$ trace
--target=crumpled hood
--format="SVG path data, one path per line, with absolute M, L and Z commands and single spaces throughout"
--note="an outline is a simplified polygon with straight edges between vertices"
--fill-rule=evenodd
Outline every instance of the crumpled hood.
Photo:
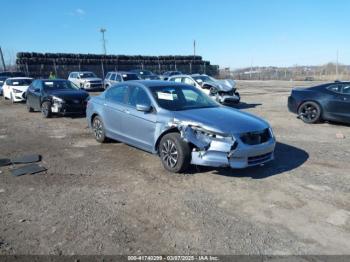
M 78 100 L 85 99 L 90 95 L 88 93 L 82 90 L 53 90 L 47 93 L 50 95 L 55 96 L 56 96 L 63 99 L 63 100 L 80 99 Z
M 85 78 L 81 80 L 88 82 L 97 81 L 102 81 L 102 79 L 100 78 Z
M 218 89 L 218 91 L 223 91 L 227 92 L 232 90 L 233 88 L 235 91 L 236 87 L 235 89 L 236 84 L 235 81 L 234 81 L 230 79 L 225 79 L 227 80 L 217 80 L 216 82 L 212 81 L 208 82 L 204 82 L 204 84 L 212 85 Z
M 261 131 L 264 129 L 269 127 L 268 123 L 260 118 L 248 113 L 242 112 L 238 110 L 223 106 L 212 108 L 208 108 L 196 109 L 181 111 L 174 111 L 174 121 L 182 121 L 197 124 L 203 128 L 211 131 L 226 134 L 239 134 L 247 132 Z

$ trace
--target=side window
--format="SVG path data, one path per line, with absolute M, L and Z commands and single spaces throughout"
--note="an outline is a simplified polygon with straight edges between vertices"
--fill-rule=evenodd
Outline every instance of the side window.
M 109 88 L 106 94 L 106 98 L 108 101 L 120 103 L 125 103 L 125 97 L 128 87 L 126 86 L 111 86 L 113 87 Z
M 343 86 L 342 93 L 348 95 L 350 95 L 350 84 L 344 84 Z
M 105 77 L 105 79 L 109 79 L 111 75 L 111 73 L 109 71 Z
M 151 105 L 151 101 L 148 95 L 144 89 L 140 87 L 130 87 L 129 99 L 128 104 L 131 106 L 136 107 L 137 104 L 146 105 Z
M 116 74 L 114 73 L 112 74 L 111 75 L 110 80 L 115 81 L 116 79 Z
M 182 79 L 178 77 L 174 77 L 173 79 L 172 77 L 172 81 L 180 83 L 182 82 Z
M 195 82 L 190 78 L 186 77 L 185 76 L 182 80 L 183 83 L 190 85 L 195 86 Z
M 197 93 L 192 90 L 185 90 L 184 88 L 183 92 L 185 99 L 189 102 L 193 101 L 191 102 L 193 102 L 197 101 L 198 97 L 198 93 Z
M 120 74 L 116 74 L 116 76 L 115 80 L 119 82 L 122 82 L 122 76 Z
M 342 85 L 340 84 L 335 84 L 328 86 L 327 89 L 333 92 L 337 93 L 341 93 Z

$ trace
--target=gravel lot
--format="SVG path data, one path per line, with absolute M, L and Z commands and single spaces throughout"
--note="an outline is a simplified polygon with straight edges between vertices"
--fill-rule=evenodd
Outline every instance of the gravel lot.
M 117 142 L 100 145 L 93 139 L 84 118 L 61 118 L 43 119 L 40 113 L 28 113 L 24 104 L 12 104 L 0 97 L 0 157 L 12 157 L 29 153 L 40 153 L 43 157 L 43 165 L 49 169 L 45 173 L 16 177 L 10 176 L 9 167 L 0 167 L 0 254 L 205 254 L 350 254 L 350 126 L 325 123 L 308 126 L 288 112 L 286 105 L 291 86 L 312 84 L 300 82 L 276 82 L 239 81 L 238 87 L 243 103 L 239 106 L 241 110 L 248 111 L 267 119 L 272 126 L 278 141 L 275 161 L 262 167 L 238 170 L 192 167 L 188 175 L 174 175 L 164 171 L 158 157 Z M 346 138 L 337 138 L 336 134 L 343 134 Z

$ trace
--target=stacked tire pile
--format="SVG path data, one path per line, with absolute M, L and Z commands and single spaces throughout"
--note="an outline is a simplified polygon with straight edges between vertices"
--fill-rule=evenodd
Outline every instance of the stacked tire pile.
M 67 78 L 70 72 L 75 71 L 92 71 L 100 77 L 102 77 L 109 71 L 126 71 L 134 69 L 141 69 L 150 70 L 159 74 L 165 71 L 170 71 L 177 70 L 186 73 L 204 73 L 215 76 L 218 72 L 218 66 L 211 65 L 209 61 L 204 61 L 201 56 L 145 56 L 137 55 L 133 56 L 125 55 L 108 55 L 86 54 L 54 53 L 46 53 L 18 52 L 16 62 L 20 70 L 33 77 L 40 78 L 48 77 L 51 72 L 55 73 L 57 77 L 63 78 Z

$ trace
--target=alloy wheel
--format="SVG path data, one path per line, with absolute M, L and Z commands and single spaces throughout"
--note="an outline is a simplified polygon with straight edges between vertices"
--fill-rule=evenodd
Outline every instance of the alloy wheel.
M 94 134 L 96 138 L 97 139 L 101 139 L 101 138 L 103 134 L 103 126 L 101 120 L 97 118 L 95 118 L 93 124 L 93 128 Z
M 301 108 L 300 112 L 300 116 L 305 119 L 309 121 L 311 121 L 317 118 L 318 116 L 318 109 L 312 104 L 307 103 Z
M 172 140 L 168 139 L 162 144 L 161 151 L 161 155 L 162 159 L 167 166 L 171 168 L 175 167 L 178 161 L 178 152 L 175 144 Z

